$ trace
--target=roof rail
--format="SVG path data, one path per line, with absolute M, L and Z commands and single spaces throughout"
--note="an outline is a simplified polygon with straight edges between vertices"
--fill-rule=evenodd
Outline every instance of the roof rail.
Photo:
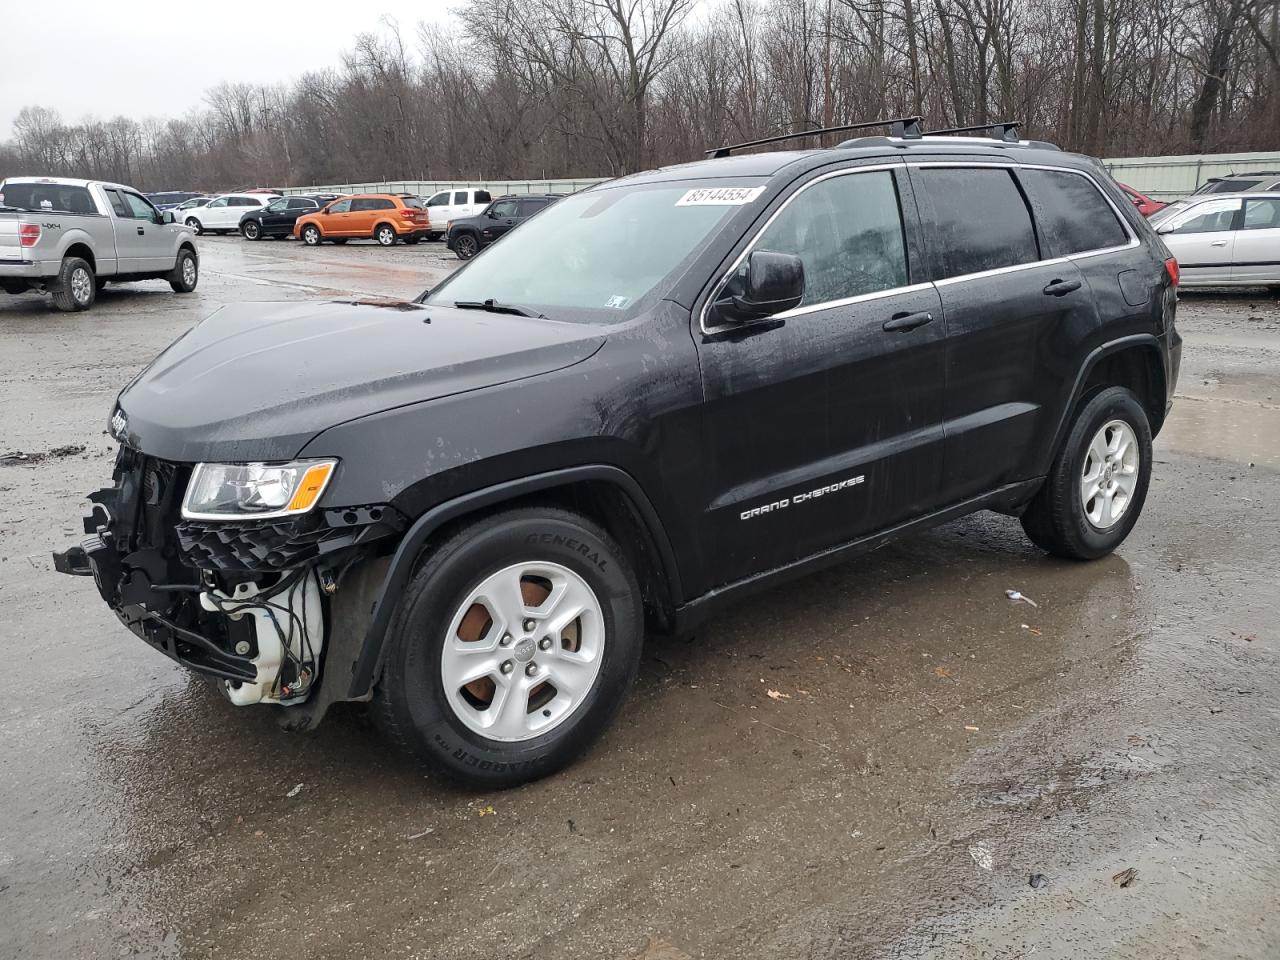
M 923 118 L 919 116 L 904 117 L 862 122 L 803 131 L 709 149 L 705 151 L 705 155 L 715 158 L 728 157 L 734 151 L 798 138 L 823 135 L 823 134 L 884 126 L 890 126 L 892 136 L 908 139 L 918 139 L 922 136 L 920 124 Z
M 1021 126 L 1021 121 L 1006 121 L 979 125 L 925 131 L 923 135 L 927 136 L 950 135 L 970 133 L 989 132 L 993 139 L 1009 142 L 1017 142 L 1019 138 L 1017 132 Z

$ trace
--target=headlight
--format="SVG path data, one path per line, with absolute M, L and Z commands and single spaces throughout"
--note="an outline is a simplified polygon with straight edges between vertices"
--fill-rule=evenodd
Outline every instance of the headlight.
M 182 516 L 186 519 L 213 520 L 243 518 L 270 518 L 305 513 L 317 503 L 337 465 L 337 460 L 304 460 L 281 464 L 265 463 L 235 464 L 201 463 L 197 465 L 188 484 L 182 507 Z

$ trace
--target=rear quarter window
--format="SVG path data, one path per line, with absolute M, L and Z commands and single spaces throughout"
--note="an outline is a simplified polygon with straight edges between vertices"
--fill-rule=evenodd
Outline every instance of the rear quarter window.
M 1025 169 L 1018 172 L 1029 198 L 1050 256 L 1065 256 L 1125 245 L 1129 242 L 1129 236 L 1112 208 L 1093 181 L 1085 175 L 1063 171 Z
M 1010 170 L 1003 168 L 926 168 L 919 171 L 934 213 L 935 243 L 938 248 L 943 279 L 1038 261 L 1039 255 L 1031 214 Z

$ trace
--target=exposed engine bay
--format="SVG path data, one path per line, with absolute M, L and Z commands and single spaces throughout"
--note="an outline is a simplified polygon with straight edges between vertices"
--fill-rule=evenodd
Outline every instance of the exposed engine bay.
M 185 666 L 214 680 L 232 703 L 295 706 L 308 702 L 321 682 L 334 612 L 343 579 L 356 567 L 375 556 L 405 528 L 404 517 L 386 505 L 314 511 L 287 517 L 192 520 L 184 518 L 180 507 L 195 465 L 156 460 L 122 444 L 110 486 L 89 496 L 94 512 L 83 521 L 88 536 L 78 547 L 54 556 L 59 571 L 93 576 L 101 594 L 124 624 L 156 649 Z M 329 699 L 343 699 L 344 687 Z

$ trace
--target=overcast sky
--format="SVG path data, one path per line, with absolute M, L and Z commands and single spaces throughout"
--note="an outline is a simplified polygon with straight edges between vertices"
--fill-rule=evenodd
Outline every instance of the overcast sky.
M 50 3 L 0 0 L 4 40 L 0 86 L 0 142 L 12 137 L 12 123 L 21 107 L 36 104 L 55 109 L 70 123 L 91 114 L 106 119 L 120 114 L 137 119 L 180 116 L 202 104 L 202 92 L 222 82 L 280 82 L 321 67 L 336 66 L 357 33 L 378 30 L 384 14 L 396 18 L 409 45 L 415 49 L 418 21 L 448 23 L 457 0 L 221 0 L 186 4 L 172 0 L 129 0 L 120 4 L 95 0 L 54 0 Z

